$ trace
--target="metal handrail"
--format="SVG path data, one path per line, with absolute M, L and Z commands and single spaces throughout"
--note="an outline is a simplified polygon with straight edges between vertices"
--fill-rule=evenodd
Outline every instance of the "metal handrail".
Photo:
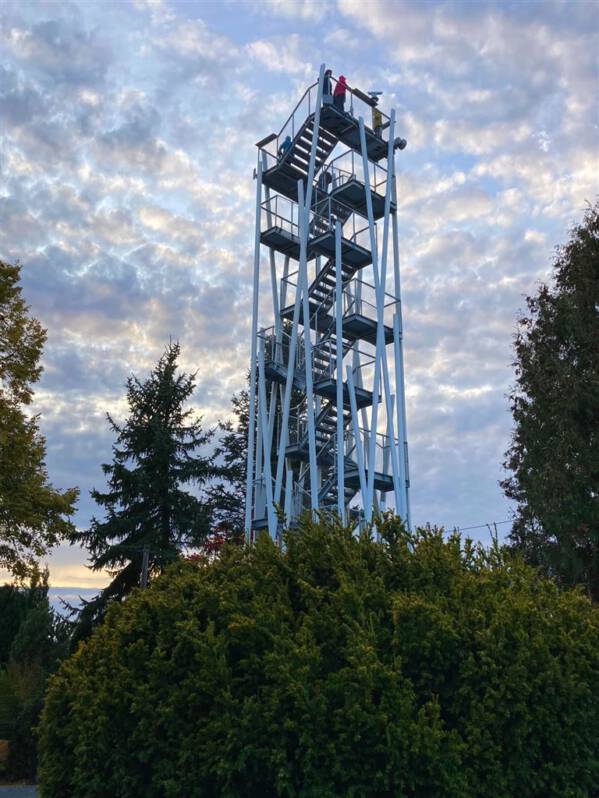
M 374 285 L 356 277 L 343 285 L 342 294 L 343 309 L 342 314 L 344 319 L 353 312 L 374 321 L 378 320 L 378 305 L 363 296 L 366 288 L 375 299 L 376 290 Z M 315 309 L 311 311 L 310 319 L 315 319 L 321 312 L 324 318 L 333 321 L 330 311 L 335 302 L 336 286 L 332 286 L 325 292 L 323 297 L 316 305 Z M 399 302 L 390 292 L 384 292 L 384 296 L 387 300 L 383 307 L 383 320 L 391 326 L 392 321 L 389 317 L 389 312 L 396 311 Z M 291 279 L 297 275 L 297 271 L 282 280 L 287 284 L 287 290 L 297 290 L 297 282 Z M 327 330 L 319 330 L 325 334 Z
M 318 86 L 318 80 L 307 88 L 302 96 L 280 129 L 277 135 L 277 153 L 278 151 L 278 140 L 285 129 L 289 122 L 293 117 L 295 113 L 306 97 L 311 91 L 314 87 Z M 292 135 L 292 139 L 294 138 Z
M 277 363 L 286 365 L 283 357 L 286 347 L 289 352 L 289 343 L 291 336 L 284 329 L 278 330 L 282 340 L 277 340 L 276 328 L 272 325 L 271 327 L 261 329 L 258 334 L 265 342 L 265 349 L 267 353 L 267 360 L 271 360 Z M 299 368 L 303 363 L 304 348 L 302 336 L 298 337 L 295 356 L 295 369 Z
M 344 301 L 343 312 L 344 316 L 350 313 L 354 307 L 354 312 L 362 316 L 376 320 L 378 319 L 378 304 L 376 301 L 376 290 L 373 285 L 355 277 L 348 285 L 344 287 L 343 297 Z M 384 296 L 388 299 L 383 306 L 383 318 L 392 324 L 392 320 L 389 317 L 389 313 L 397 309 L 399 302 L 392 294 L 384 291 Z M 373 303 L 364 297 L 364 290 L 365 288 L 375 300 Z M 370 312 L 365 314 L 363 307 L 365 305 Z
M 317 372 L 320 374 L 327 374 L 332 379 L 337 366 L 337 352 L 333 356 L 332 349 L 332 338 L 329 337 L 313 345 L 312 349 L 313 355 L 313 369 L 315 369 L 314 362 L 314 354 L 318 351 L 327 353 L 329 356 L 329 364 Z M 366 352 L 362 349 L 355 350 L 361 355 L 363 359 L 359 367 L 352 370 L 354 374 L 373 365 L 376 359 L 375 354 Z M 343 341 L 342 346 L 345 355 L 352 348 L 353 344 L 348 341 Z
M 330 161 L 324 171 L 331 173 L 332 181 L 331 185 L 335 188 L 354 178 L 363 184 L 365 183 L 364 178 L 362 156 L 353 149 L 348 149 Z M 375 192 L 384 194 L 383 186 L 385 186 L 388 178 L 388 171 L 378 163 L 371 163 L 369 166 L 369 179 L 371 187 Z M 351 161 L 350 168 L 347 168 L 345 161 Z M 335 176 L 336 174 L 346 179 L 339 180 Z M 339 165 L 340 161 L 343 167 Z
M 375 432 L 375 447 L 374 470 L 386 475 L 391 476 L 391 472 L 389 469 L 390 463 L 387 463 L 387 471 L 385 467 L 384 459 L 385 455 L 385 450 L 389 450 L 392 444 L 391 441 L 397 447 L 399 440 L 390 438 L 386 433 Z M 372 435 L 372 432 L 360 427 L 358 431 L 361 435 L 364 441 L 368 440 Z
M 269 217 L 275 217 L 284 223 L 280 227 L 290 226 L 292 234 L 299 236 L 299 209 L 296 203 L 289 199 L 277 194 L 265 200 L 261 204 L 261 211 L 262 215 L 266 214 L 268 227 L 272 227 Z M 294 209 L 296 209 L 297 222 L 293 220 L 294 214 Z M 283 206 L 282 211 L 278 206 Z
M 328 228 L 318 234 L 323 236 L 325 233 L 334 232 L 336 222 L 338 218 L 340 210 L 347 211 L 347 215 L 342 225 L 342 237 L 360 246 L 357 240 L 360 235 L 369 230 L 368 224 L 356 231 L 356 221 L 358 216 L 351 207 L 331 196 L 321 194 L 322 198 L 317 200 L 310 212 L 310 227 L 317 221 L 321 223 L 325 222 Z M 352 233 L 349 237 L 345 229 L 348 224 L 350 224 Z
M 318 86 L 318 80 L 307 88 L 280 129 L 275 138 L 265 144 L 260 148 L 270 155 L 274 154 L 265 148 L 271 145 L 275 141 L 275 150 L 274 157 L 278 158 L 281 136 L 285 133 L 289 123 L 293 121 L 296 113 L 306 98 L 310 99 L 311 92 Z M 346 83 L 346 93 L 350 95 L 350 101 L 349 114 L 355 118 L 354 107 L 362 105 L 372 112 L 373 104 L 364 99 L 360 96 L 361 92 L 356 87 L 352 87 Z M 390 118 L 377 107 L 383 120 L 383 126 L 387 128 Z M 334 85 L 339 83 L 338 79 L 330 75 L 332 91 Z M 292 123 L 291 139 L 293 142 L 297 131 Z M 310 102 L 308 104 L 308 112 L 301 124 L 310 116 L 311 111 Z
M 358 243 L 358 238 L 370 231 L 368 224 L 356 231 L 356 221 L 359 217 L 351 208 L 333 197 L 326 195 L 318 201 L 310 211 L 310 228 L 313 228 L 316 224 L 325 225 L 325 229 L 318 232 L 318 236 L 334 232 L 340 209 L 348 212 L 342 227 L 342 237 L 359 246 L 364 246 Z M 276 217 L 291 227 L 292 235 L 296 229 L 299 233 L 299 205 L 292 200 L 279 194 L 275 194 L 262 202 L 261 209 L 263 214 Z M 345 230 L 349 224 L 351 235 Z M 298 219 L 298 223 L 293 220 L 294 214 Z M 280 210 L 278 206 L 283 206 L 284 210 Z

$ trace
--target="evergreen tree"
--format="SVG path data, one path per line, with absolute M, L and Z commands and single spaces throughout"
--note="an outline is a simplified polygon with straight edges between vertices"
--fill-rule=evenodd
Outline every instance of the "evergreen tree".
M 244 389 L 230 398 L 235 419 L 219 423 L 219 429 L 223 433 L 214 454 L 222 464 L 222 479 L 208 488 L 207 492 L 212 510 L 213 528 L 222 541 L 242 542 L 244 538 L 248 432 L 249 422 L 249 389 Z M 277 438 L 280 428 L 280 420 L 282 415 L 281 402 L 278 393 L 274 407 L 275 417 L 274 427 L 275 433 L 271 455 L 271 465 L 273 477 L 276 472 Z M 296 406 L 302 401 L 299 391 L 294 390 L 291 403 Z
M 185 485 L 200 486 L 221 472 L 214 465 L 212 455 L 203 455 L 197 452 L 211 440 L 212 432 L 206 432 L 192 409 L 184 407 L 195 387 L 195 375 L 179 374 L 177 363 L 181 348 L 178 343 L 169 345 L 148 379 L 143 383 L 133 376 L 127 381 L 128 419 L 120 425 L 108 414 L 109 425 L 116 434 L 112 463 L 101 466 L 108 480 L 108 492 L 93 490 L 90 494 L 107 513 L 104 522 L 93 518 L 89 530 L 75 533 L 71 540 L 82 544 L 90 551 L 92 570 L 109 570 L 112 582 L 92 601 L 84 602 L 75 639 L 85 637 L 94 625 L 102 619 L 109 603 L 122 600 L 135 586 L 140 585 L 145 549 L 148 562 L 148 577 L 158 574 L 186 548 L 199 546 L 210 529 L 209 507 L 199 497 L 181 489 Z
M 213 531 L 230 541 L 241 542 L 244 537 L 246 483 L 247 465 L 247 445 L 249 418 L 249 394 L 246 389 L 232 396 L 231 402 L 235 419 L 219 423 L 219 429 L 223 433 L 215 452 L 215 458 L 222 462 L 222 478 L 208 487 L 207 493 L 212 515 Z
M 20 284 L 20 267 L 0 261 L 0 567 L 9 570 L 19 579 L 34 571 L 36 558 L 46 554 L 49 549 L 74 529 L 67 518 L 73 513 L 78 491 L 74 488 L 61 492 L 55 490 L 49 483 L 45 463 L 45 441 L 39 430 L 39 418 L 26 412 L 33 399 L 33 384 L 39 379 L 42 369 L 39 362 L 47 333 L 38 321 L 29 314 L 29 308 L 23 299 Z
M 52 609 L 48 597 L 48 572 L 33 567 L 28 586 L 12 584 L 0 587 L 0 697 L 0 738 L 8 741 L 8 756 L 3 772 L 0 764 L 0 780 L 3 776 L 12 779 L 31 779 L 36 775 L 36 728 L 42 706 L 47 679 L 68 651 L 69 623 Z
M 507 496 L 518 502 L 517 518 L 511 533 L 512 543 L 532 562 L 542 567 L 565 584 L 583 583 L 595 600 L 599 600 L 599 204 L 588 210 L 582 223 L 573 229 L 569 243 L 557 250 L 552 288 L 542 284 L 537 296 L 527 299 L 529 314 L 521 319 L 515 342 L 516 387 L 510 398 L 515 422 L 515 429 L 505 465 L 513 474 L 502 483 Z

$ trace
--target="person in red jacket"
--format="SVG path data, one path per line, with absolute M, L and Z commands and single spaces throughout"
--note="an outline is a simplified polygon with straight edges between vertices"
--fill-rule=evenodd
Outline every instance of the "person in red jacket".
M 338 81 L 335 86 L 333 94 L 333 100 L 335 108 L 343 112 L 345 103 L 347 86 L 345 76 L 340 75 Z

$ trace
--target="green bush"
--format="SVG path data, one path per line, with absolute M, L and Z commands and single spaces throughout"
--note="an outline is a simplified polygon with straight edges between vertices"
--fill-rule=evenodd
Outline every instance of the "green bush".
M 35 728 L 39 721 L 48 675 L 56 670 L 59 660 L 65 656 L 68 646 L 68 624 L 53 611 L 48 600 L 47 573 L 35 572 L 29 586 L 5 585 L 0 587 L 0 738 L 8 743 L 8 756 L 0 767 L 0 778 L 13 780 L 34 779 L 36 772 L 36 749 Z
M 43 700 L 47 674 L 38 663 L 23 664 L 12 662 L 0 670 L 0 738 L 8 741 L 8 758 L 1 776 L 10 780 L 34 779 L 36 771 L 36 744 L 34 729 L 38 722 Z
M 306 522 L 299 533 L 290 534 L 283 553 L 263 536 L 253 548 L 231 548 L 211 564 L 178 563 L 146 590 L 110 610 L 106 622 L 52 678 L 41 720 L 41 798 L 177 798 L 269 796 L 403 798 L 586 798 L 599 795 L 599 611 L 578 592 L 563 592 L 496 548 L 487 551 L 427 529 L 409 536 L 395 519 L 380 525 L 384 542 L 354 536 L 333 524 Z

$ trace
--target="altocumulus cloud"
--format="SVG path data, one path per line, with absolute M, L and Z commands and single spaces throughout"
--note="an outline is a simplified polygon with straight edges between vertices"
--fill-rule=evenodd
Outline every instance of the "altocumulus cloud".
M 110 457 L 110 439 L 102 414 L 124 412 L 123 384 L 128 374 L 147 372 L 170 337 L 181 339 L 185 367 L 198 371 L 197 407 L 209 424 L 227 413 L 230 393 L 242 387 L 247 362 L 252 252 L 254 142 L 281 124 L 323 60 L 362 88 L 383 90 L 385 103 L 396 105 L 409 148 L 401 155 L 399 190 L 411 464 L 415 520 L 465 525 L 507 518 L 510 510 L 497 485 L 511 424 L 505 397 L 511 378 L 511 339 L 524 296 L 547 276 L 553 245 L 565 239 L 568 227 L 597 192 L 597 9 L 593 3 L 407 3 L 385 0 L 329 2 L 185 3 L 137 0 L 127 3 L 5 3 L 0 83 L 3 129 L 0 247 L 5 258 L 22 260 L 27 298 L 50 332 L 37 404 L 48 439 L 48 464 L 53 481 L 64 487 L 76 483 L 83 489 L 77 523 L 85 525 L 93 511 L 87 491 L 102 482 L 99 464 Z M 60 549 L 52 560 L 56 584 L 86 584 L 79 568 L 84 554 Z

